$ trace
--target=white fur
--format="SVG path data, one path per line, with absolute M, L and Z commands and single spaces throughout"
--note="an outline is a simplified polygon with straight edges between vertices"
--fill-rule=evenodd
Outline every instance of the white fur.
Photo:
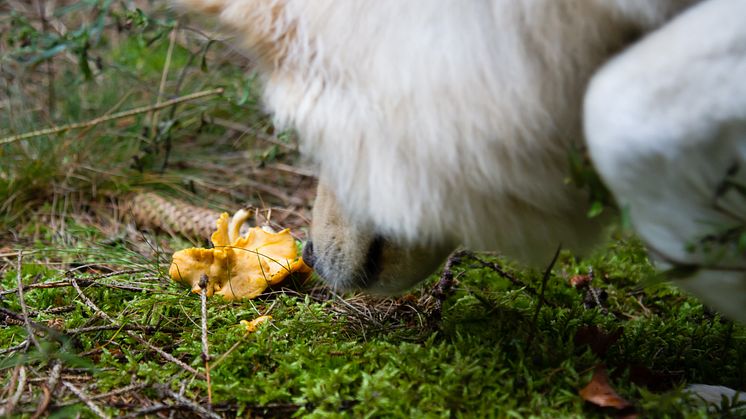
M 586 131 L 590 152 L 595 165 L 621 206 L 628 211 L 637 231 L 664 264 L 688 264 L 707 268 L 678 283 L 730 316 L 746 321 L 746 262 L 743 252 L 734 246 L 735 239 L 716 244 L 706 251 L 690 249 L 705 237 L 746 223 L 746 196 L 732 189 L 717 199 L 716 192 L 732 167 L 741 168 L 730 178 L 746 186 L 746 0 L 712 0 L 692 8 L 615 59 L 595 76 L 586 101 Z
M 569 144 L 581 144 L 580 103 L 586 80 L 611 50 L 621 48 L 629 31 L 642 31 L 668 17 L 683 1 L 636 2 L 639 8 L 614 10 L 606 0 L 468 1 L 429 0 L 425 1 L 376 0 L 372 1 L 287 2 L 287 14 L 296 16 L 305 44 L 295 52 L 304 70 L 267 78 L 266 100 L 280 123 L 296 127 L 302 136 L 303 151 L 318 162 L 322 181 L 332 185 L 350 218 L 372 224 L 379 233 L 410 242 L 454 240 L 473 248 L 497 249 L 533 261 L 545 262 L 559 243 L 571 248 L 591 243 L 599 222 L 586 218 L 587 196 L 566 183 Z
M 354 237 L 382 236 L 406 249 L 429 243 L 443 250 L 456 243 L 483 249 L 495 249 L 533 262 L 546 263 L 557 245 L 579 249 L 592 243 L 604 220 L 587 218 L 588 197 L 568 182 L 568 149 L 583 146 L 583 98 L 591 78 L 610 59 L 632 44 L 597 75 L 585 106 L 587 138 L 597 168 L 624 208 L 628 208 L 641 236 L 668 260 L 704 264 L 704 256 L 685 253 L 684 244 L 707 232 L 703 225 L 734 220 L 710 209 L 711 193 L 729 166 L 744 159 L 746 0 L 277 0 L 177 0 L 191 7 L 215 13 L 257 58 L 265 84 L 265 101 L 280 125 L 297 128 L 304 153 L 317 164 L 321 183 L 329 186 L 354 235 L 334 220 L 324 222 L 332 230 L 318 247 L 319 265 L 337 285 L 355 275 L 369 250 L 366 243 L 356 246 Z M 735 317 L 746 320 L 746 282 L 741 272 L 709 270 L 692 279 L 689 288 Z M 717 262 L 738 270 L 744 265 L 743 254 L 734 254 Z M 744 203 L 729 196 L 725 206 L 743 215 Z M 411 277 L 391 280 L 411 284 Z

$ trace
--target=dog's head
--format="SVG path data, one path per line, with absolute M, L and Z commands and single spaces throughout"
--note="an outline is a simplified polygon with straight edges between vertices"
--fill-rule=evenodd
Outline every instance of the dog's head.
M 313 212 L 312 239 L 306 243 L 303 253 L 303 257 L 307 264 L 312 265 L 316 272 L 336 289 L 343 290 L 358 289 L 377 294 L 394 294 L 403 291 L 419 282 L 433 272 L 454 247 L 448 244 L 433 245 L 415 244 L 408 244 L 397 238 L 389 237 L 376 231 L 371 225 L 353 223 L 340 206 L 334 193 L 321 183 L 318 190 Z
M 458 244 L 473 249 L 494 249 L 534 264 L 545 264 L 561 241 L 566 248 L 587 247 L 602 221 L 587 219 L 586 193 L 567 183 L 567 148 L 581 137 L 579 109 L 583 80 L 610 49 L 600 41 L 595 48 L 585 48 L 587 39 L 571 20 L 561 19 L 567 7 L 560 2 L 547 2 L 544 8 L 527 7 L 526 2 L 467 2 L 451 4 L 445 14 L 441 2 L 378 2 L 263 0 L 171 0 L 218 19 L 254 57 L 264 85 L 263 99 L 279 128 L 292 127 L 299 133 L 301 150 L 317 167 L 321 185 L 313 214 L 312 240 L 306 247 L 304 257 L 322 277 L 338 289 L 360 288 L 379 293 L 394 293 L 410 287 L 431 273 Z M 550 41 L 540 42 L 515 25 L 532 20 L 522 14 L 535 9 L 537 19 L 552 18 L 540 26 Z M 566 60 L 572 67 L 555 69 L 554 62 L 564 57 L 555 46 L 559 35 L 567 51 L 582 51 L 585 55 Z M 604 19 L 582 19 L 599 26 Z

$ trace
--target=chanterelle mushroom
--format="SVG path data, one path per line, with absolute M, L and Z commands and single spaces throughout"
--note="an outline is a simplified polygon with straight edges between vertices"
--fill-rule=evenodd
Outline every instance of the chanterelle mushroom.
M 239 210 L 230 221 L 227 213 L 223 213 L 217 222 L 217 229 L 211 236 L 214 249 L 192 248 L 174 252 L 169 271 L 172 280 L 190 285 L 194 294 L 201 291 L 199 284 L 200 278 L 204 273 L 208 277 L 207 296 L 218 294 L 229 300 L 254 298 L 263 292 L 267 287 L 277 284 L 294 272 L 307 273 L 311 271 L 297 254 L 296 244 L 288 229 L 276 233 L 267 231 L 258 227 L 251 228 L 245 236 L 240 236 L 240 228 L 250 216 L 249 211 Z

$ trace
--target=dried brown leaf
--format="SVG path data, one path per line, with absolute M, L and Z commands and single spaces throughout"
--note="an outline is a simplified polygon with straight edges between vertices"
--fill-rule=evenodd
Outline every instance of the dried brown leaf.
M 579 395 L 585 400 L 598 406 L 615 408 L 620 410 L 628 408 L 632 406 L 630 402 L 619 396 L 609 382 L 605 367 L 602 365 L 598 365 L 595 370 L 591 380 L 588 385 L 579 391 Z
M 589 275 L 575 275 L 570 278 L 569 283 L 572 287 L 576 288 L 580 288 L 585 286 L 589 284 L 593 278 Z

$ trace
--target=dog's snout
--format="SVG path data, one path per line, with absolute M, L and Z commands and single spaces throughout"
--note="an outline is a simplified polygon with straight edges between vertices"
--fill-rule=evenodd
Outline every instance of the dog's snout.
M 310 240 L 308 240 L 305 245 L 302 252 L 302 259 L 306 265 L 312 268 L 314 267 L 315 260 L 315 256 L 313 252 L 313 242 Z
M 367 288 L 377 281 L 383 268 L 383 253 L 385 245 L 385 239 L 381 236 L 376 235 L 369 245 L 362 271 L 360 274 L 360 278 L 363 288 Z

